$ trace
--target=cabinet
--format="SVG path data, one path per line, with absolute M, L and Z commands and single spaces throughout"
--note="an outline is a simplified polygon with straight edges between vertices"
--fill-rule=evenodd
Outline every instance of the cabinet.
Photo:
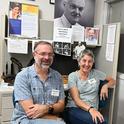
M 12 97 L 13 87 L 8 87 L 6 88 L 0 88 L 0 124 L 10 124 L 11 116 L 12 118 L 13 106 Z

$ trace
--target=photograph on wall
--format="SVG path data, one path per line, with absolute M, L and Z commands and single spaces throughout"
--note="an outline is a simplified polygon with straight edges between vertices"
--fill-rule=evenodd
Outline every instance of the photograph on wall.
M 9 34 L 19 36 L 17 35 L 21 35 L 21 13 L 22 7 L 20 3 L 14 2 L 10 2 L 9 11 Z
M 68 56 L 71 56 L 71 43 L 63 42 L 54 42 L 53 44 L 54 52 L 57 54 Z
M 100 29 L 99 28 L 87 27 L 86 26 L 85 33 L 85 39 L 86 45 L 97 45 L 99 40 Z
M 54 48 L 54 52 L 57 54 L 63 55 L 62 54 L 62 49 L 60 48 Z
M 54 42 L 54 46 L 53 44 L 54 48 L 60 49 L 59 48 L 61 49 L 62 47 L 62 42 Z
M 71 49 L 71 44 L 69 43 L 63 42 L 63 49 Z
M 63 54 L 61 55 L 70 56 L 71 56 L 71 50 L 69 49 L 63 49 Z
M 57 55 L 58 54 L 62 55 L 62 50 L 63 46 L 62 42 L 53 42 L 53 45 L 54 51 Z
M 83 51 L 86 47 L 86 43 L 85 42 L 75 41 L 73 43 L 73 59 L 77 59 L 79 56 L 82 50 Z
M 69 43 L 63 42 L 63 54 L 61 55 L 70 56 L 71 56 L 71 43 Z
M 55 4 L 54 19 L 54 27 L 58 27 L 71 28 L 72 26 L 73 25 L 89 27 L 94 25 L 94 21 L 95 5 L 95 0 L 55 0 Z
M 10 2 L 9 11 L 9 18 L 12 19 L 16 19 L 14 20 L 21 19 L 21 13 L 22 7 L 20 3 L 14 2 Z
M 8 20 L 9 24 L 9 36 L 27 37 L 28 38 L 37 38 L 38 36 L 38 6 L 29 4 L 25 4 L 16 2 L 10 2 L 9 5 L 9 13 L 8 17 L 9 21 Z

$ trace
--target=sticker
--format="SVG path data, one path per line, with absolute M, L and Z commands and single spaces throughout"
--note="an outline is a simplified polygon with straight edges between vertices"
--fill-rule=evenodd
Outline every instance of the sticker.
M 59 90 L 52 89 L 51 95 L 54 96 L 59 96 Z
M 95 84 L 96 82 L 95 78 L 93 78 L 87 81 L 91 84 Z

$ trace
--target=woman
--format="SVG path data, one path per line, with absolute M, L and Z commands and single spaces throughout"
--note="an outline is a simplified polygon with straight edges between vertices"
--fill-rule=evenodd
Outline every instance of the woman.
M 21 5 L 18 3 L 14 3 L 14 1 L 12 5 L 11 4 L 10 16 L 9 14 L 10 19 L 20 19 L 21 15 Z
M 69 96 L 67 105 L 68 109 L 68 118 L 70 123 L 73 124 L 95 124 L 99 122 L 100 124 L 104 124 L 105 123 L 103 115 L 98 111 L 98 105 L 99 99 L 98 95 L 100 80 L 107 80 L 108 83 L 104 84 L 102 87 L 100 94 L 100 99 L 106 99 L 104 98 L 108 97 L 108 88 L 112 87 L 115 83 L 115 79 L 114 81 L 111 77 L 106 77 L 106 74 L 102 72 L 95 69 L 92 69 L 92 67 L 94 63 L 94 56 L 92 52 L 93 51 L 87 50 L 86 49 L 80 53 L 78 60 L 79 67 L 80 69 L 76 71 L 69 74 L 68 82 L 69 88 Z

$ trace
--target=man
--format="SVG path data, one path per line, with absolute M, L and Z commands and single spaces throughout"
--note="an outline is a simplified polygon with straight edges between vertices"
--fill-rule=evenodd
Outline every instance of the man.
M 41 41 L 37 43 L 36 43 L 34 47 L 33 58 L 34 56 L 35 63 L 31 66 L 28 67 L 24 69 L 19 73 L 17 74 L 14 85 L 14 90 L 15 102 L 16 102 L 15 106 L 12 120 L 12 124 L 65 124 L 61 119 L 57 117 L 58 113 L 63 111 L 64 107 L 64 94 L 63 83 L 61 77 L 61 75 L 56 71 L 50 68 L 51 65 L 53 61 L 54 54 L 52 45 L 47 42 Z
M 98 41 L 96 40 L 98 40 L 96 34 L 97 36 L 96 31 L 96 30 L 92 28 L 90 28 L 86 30 L 87 35 L 86 33 L 86 39 L 85 40 L 87 45 L 97 45 Z
M 71 28 L 72 25 L 77 25 L 81 26 L 81 25 L 77 23 L 79 23 L 81 16 L 82 18 L 84 8 L 85 6 L 85 0 L 64 0 L 63 3 L 64 7 L 64 11 L 63 15 L 59 18 L 54 19 L 54 26 L 67 28 Z

